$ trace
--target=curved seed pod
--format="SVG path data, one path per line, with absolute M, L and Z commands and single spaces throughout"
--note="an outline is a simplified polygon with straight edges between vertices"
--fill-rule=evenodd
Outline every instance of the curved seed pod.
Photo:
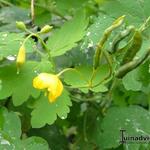
M 134 26 L 130 26 L 128 27 L 127 28 L 127 29 L 123 31 L 118 34 L 117 35 L 114 39 L 112 43 L 111 49 L 111 53 L 115 53 L 118 49 L 120 42 L 130 35 L 134 30 L 136 28 Z
M 142 45 L 142 36 L 140 32 L 141 31 L 136 30 L 133 36 L 132 40 L 132 44 L 131 45 L 125 54 L 123 58 L 123 60 L 121 64 L 124 64 L 129 62 L 133 59 L 136 54 L 140 49 Z
M 145 51 L 145 54 L 141 57 L 137 59 L 135 59 L 125 64 L 119 68 L 115 75 L 117 78 L 122 78 L 129 72 L 136 68 L 146 60 L 150 54 L 150 47 L 146 53 Z
M 118 27 L 123 23 L 125 16 L 126 15 L 124 15 L 120 17 L 115 20 L 110 27 L 109 27 L 105 30 L 103 35 L 102 38 L 98 44 L 97 48 L 94 55 L 93 66 L 94 69 L 96 70 L 99 65 L 99 62 L 102 55 L 103 49 L 105 43 L 109 37 L 112 31 Z

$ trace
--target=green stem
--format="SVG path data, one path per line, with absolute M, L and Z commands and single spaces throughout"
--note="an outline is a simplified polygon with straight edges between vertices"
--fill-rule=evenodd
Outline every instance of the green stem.
M 43 47 L 46 51 L 48 55 L 49 61 L 52 63 L 54 71 L 55 71 L 55 65 L 51 55 L 50 51 L 47 47 L 45 43 L 41 37 L 37 34 L 35 33 L 33 33 L 27 29 L 26 31 L 30 33 L 30 35 L 24 40 L 23 44 L 25 44 L 26 41 L 33 36 L 37 37 L 40 41 Z
M 87 111 L 86 111 L 84 116 L 83 125 L 83 133 L 85 142 L 87 142 L 88 141 L 86 131 L 87 119 Z
M 141 26 L 141 27 L 138 29 L 142 32 L 147 29 L 150 25 L 150 15 L 146 20 Z
M 64 20 L 68 20 L 68 19 L 64 17 L 64 16 L 54 9 L 50 8 L 51 7 L 46 7 L 37 3 L 35 3 L 35 6 L 42 8 L 51 13 L 55 14 L 55 15 L 60 17 Z
M 64 73 L 71 70 L 77 70 L 74 68 L 66 68 L 64 69 L 60 72 L 56 75 L 59 76 L 60 76 Z
M 32 0 L 31 1 L 31 15 L 32 25 L 34 23 L 35 15 L 34 6 L 34 2 L 36 1 Z
M 119 79 L 115 78 L 114 79 L 109 90 L 109 92 L 108 92 L 106 97 L 108 97 L 105 99 L 109 101 L 105 104 L 105 106 L 102 110 L 103 115 L 104 113 L 109 106 L 111 105 L 112 99 L 112 93 L 113 89 L 117 86 L 117 80 Z
M 150 47 L 147 52 L 141 57 L 137 59 L 134 59 L 134 60 L 127 63 L 120 67 L 117 71 L 115 75 L 117 78 L 122 78 L 129 72 L 136 68 L 145 61 L 145 60 L 150 54 Z
M 93 88 L 98 86 L 111 77 L 112 73 L 112 62 L 110 58 L 109 59 L 109 55 L 106 50 L 105 52 L 104 50 L 104 55 L 108 63 L 109 67 L 109 72 L 107 76 L 106 74 L 106 77 L 98 83 L 90 87 Z

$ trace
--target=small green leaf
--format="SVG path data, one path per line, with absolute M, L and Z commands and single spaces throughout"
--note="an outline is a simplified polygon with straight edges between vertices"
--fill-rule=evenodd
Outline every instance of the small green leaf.
M 122 81 L 124 86 L 126 89 L 127 90 L 137 91 L 141 90 L 142 84 L 142 83 L 138 81 L 138 74 L 137 70 L 137 69 L 130 72 L 124 77 L 123 77 Z
M 77 70 L 72 70 L 65 73 L 64 74 L 64 80 L 67 84 L 73 86 L 71 87 L 78 88 L 78 86 L 80 90 L 86 93 L 88 90 L 88 88 L 81 88 L 89 84 L 89 81 L 91 78 L 93 70 L 93 68 L 89 66 L 79 66 L 75 68 Z M 94 78 L 93 79 L 93 85 L 95 85 L 104 79 L 108 74 L 109 70 L 108 65 L 103 65 L 99 67 Z M 95 92 L 103 92 L 107 91 L 107 87 L 103 83 L 96 87 L 89 89 Z
M 49 125 L 54 123 L 57 118 L 57 114 L 61 119 L 65 119 L 70 110 L 69 111 L 69 106 L 73 105 L 72 104 L 69 97 L 67 92 L 64 90 L 62 95 L 53 103 L 49 103 L 48 99 L 44 94 L 39 97 L 38 101 L 35 105 L 35 109 L 32 111 L 31 116 L 32 114 L 31 123 L 33 128 L 39 128 L 45 125 L 45 124 L 49 124 Z
M 1 108 L 0 110 L 2 113 L 0 115 L 1 115 L 0 117 L 1 117 L 5 118 L 3 120 L 3 124 L 2 131 L 3 131 L 9 135 L 12 139 L 19 138 L 20 138 L 21 134 L 21 125 L 19 117 L 13 112 L 8 112 L 5 108 Z
M 53 34 L 49 39 L 47 43 L 48 46 L 51 51 L 51 55 L 54 56 L 58 56 L 63 54 L 67 51 L 72 49 L 75 45 L 76 47 L 76 42 L 80 41 L 83 37 L 85 33 L 85 29 L 87 26 L 87 19 L 84 12 L 82 11 L 81 11 L 76 14 L 76 15 L 72 20 L 65 23 L 60 29 L 56 30 Z
M 0 129 L 0 149 L 13 150 L 11 149 L 19 150 L 24 149 L 35 150 L 37 149 L 48 150 L 48 146 L 47 142 L 43 139 L 39 137 L 30 137 L 26 139 L 22 140 L 20 140 L 21 132 L 21 123 L 19 118 L 16 113 L 12 112 L 8 112 L 5 108 L 1 108 L 0 111 L 1 112 L 0 117 L 0 119 L 2 115 L 4 117 L 4 121 L 2 129 Z

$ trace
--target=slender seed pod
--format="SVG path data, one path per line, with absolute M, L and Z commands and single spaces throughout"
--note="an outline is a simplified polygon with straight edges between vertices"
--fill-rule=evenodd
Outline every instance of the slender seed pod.
M 98 46 L 94 56 L 93 67 L 95 70 L 98 68 L 100 59 L 100 55 L 102 50 L 102 47 L 100 46 Z
M 140 49 L 142 45 L 142 36 L 140 32 L 141 31 L 136 30 L 133 36 L 132 40 L 132 44 L 131 45 L 125 54 L 123 58 L 123 60 L 121 64 L 124 64 L 129 62 L 133 59 L 136 54 Z
M 130 27 L 126 27 L 128 28 L 116 35 L 116 36 L 112 42 L 111 51 L 111 53 L 113 53 L 117 52 L 120 42 L 130 35 L 134 30 L 135 29 L 134 26 L 128 26 Z
M 146 60 L 150 54 L 150 48 L 145 52 L 146 53 L 142 55 L 144 56 L 139 57 L 141 58 L 135 59 L 125 64 L 118 69 L 115 75 L 117 78 L 122 78 L 129 72 L 136 68 Z
M 101 57 L 103 53 L 102 54 L 104 46 L 105 43 L 108 39 L 113 30 L 120 26 L 123 22 L 125 17 L 125 15 L 124 15 L 120 17 L 115 20 L 110 27 L 109 27 L 105 30 L 103 35 L 100 41 L 99 42 L 94 55 L 93 64 L 93 69 L 96 70 L 98 68 Z

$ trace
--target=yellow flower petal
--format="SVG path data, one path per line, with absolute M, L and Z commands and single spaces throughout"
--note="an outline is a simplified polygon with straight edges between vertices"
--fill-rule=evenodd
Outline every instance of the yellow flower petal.
M 47 88 L 51 85 L 55 85 L 55 84 L 57 81 L 58 80 L 56 75 L 46 73 L 42 73 L 38 75 L 38 76 L 33 79 L 33 87 L 37 89 L 43 89 Z
M 50 103 L 51 101 L 51 103 L 56 101 L 57 97 L 59 97 L 62 93 L 63 89 L 63 85 L 61 81 L 59 79 L 56 86 L 57 87 L 49 87 L 48 90 L 49 91 L 48 98 Z
M 36 77 L 33 80 L 33 87 L 37 89 L 46 89 L 47 87 L 48 92 L 48 96 L 49 102 L 53 102 L 57 99 L 56 98 L 60 96 L 63 90 L 63 85 L 61 81 L 60 80 L 57 75 L 50 74 L 46 73 L 42 73 L 40 74 Z
M 20 48 L 18 53 L 16 62 L 18 66 L 22 65 L 25 61 L 26 55 L 25 48 L 23 44 Z

